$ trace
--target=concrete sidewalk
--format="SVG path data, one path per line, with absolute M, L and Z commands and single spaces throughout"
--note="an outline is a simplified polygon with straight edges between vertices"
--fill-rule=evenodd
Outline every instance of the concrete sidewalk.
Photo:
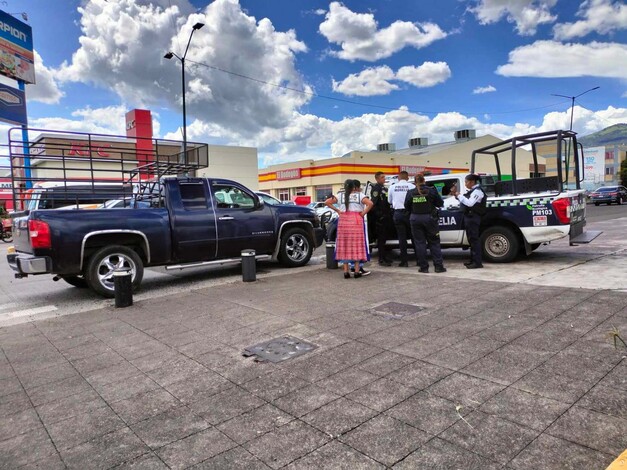
M 367 469 L 371 468 L 556 469 L 603 469 L 627 447 L 627 349 L 615 349 L 607 333 L 615 326 L 627 337 L 627 293 L 475 280 L 417 274 L 415 268 L 401 273 L 374 268 L 371 277 L 345 281 L 339 272 L 318 268 L 244 284 L 240 282 L 192 291 L 188 294 L 147 300 L 127 309 L 108 308 L 0 329 L 0 468 L 213 468 L 217 469 L 306 468 Z M 317 344 L 317 350 L 279 364 L 261 363 L 241 356 L 244 348 L 286 334 Z

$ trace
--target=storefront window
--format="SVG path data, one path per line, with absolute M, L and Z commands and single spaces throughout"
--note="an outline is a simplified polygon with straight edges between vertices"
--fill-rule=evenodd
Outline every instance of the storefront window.
M 329 195 L 333 193 L 332 188 L 332 186 L 319 186 L 315 188 L 315 193 L 316 201 L 325 201 Z
M 278 191 L 278 199 L 283 202 L 284 201 L 288 201 L 290 200 L 290 196 L 289 189 L 281 189 L 279 190 Z
M 299 188 L 295 188 L 295 195 L 298 196 L 303 196 L 307 195 L 307 191 L 306 187 L 297 187 Z

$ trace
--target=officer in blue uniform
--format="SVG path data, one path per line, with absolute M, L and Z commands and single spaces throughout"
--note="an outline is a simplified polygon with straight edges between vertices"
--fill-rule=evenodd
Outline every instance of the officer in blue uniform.
M 419 272 L 428 274 L 429 268 L 427 257 L 427 244 L 428 242 L 436 273 L 446 272 L 443 261 L 440 243 L 438 216 L 438 208 L 444 204 L 441 196 L 435 188 L 426 185 L 424 176 L 418 173 L 415 177 L 416 188 L 407 193 L 405 201 L 405 207 L 408 212 L 412 236 Z
M 450 194 L 456 197 L 463 209 L 464 216 L 463 223 L 470 246 L 471 258 L 469 262 L 463 264 L 469 269 L 474 269 L 483 268 L 482 259 L 482 251 L 480 239 L 480 231 L 481 219 L 487 210 L 487 198 L 479 183 L 479 176 L 475 174 L 471 174 L 465 177 L 465 185 L 468 191 L 463 195 L 459 194 L 457 188 L 453 187 Z
M 373 186 L 371 192 L 371 200 L 374 204 L 371 213 L 371 227 L 374 226 L 377 241 L 378 261 L 379 265 L 386 266 L 391 266 L 391 262 L 386 258 L 386 244 L 388 227 L 392 226 L 392 212 L 388 197 L 388 191 L 384 184 L 385 182 L 385 174 L 379 171 L 375 173 L 374 177 L 376 182 Z
M 414 184 L 408 181 L 408 171 L 400 171 L 398 177 L 398 181 L 390 186 L 389 193 L 389 197 L 390 203 L 394 211 L 393 216 L 394 224 L 397 232 L 401 257 L 401 262 L 398 267 L 408 267 L 407 246 L 407 238 L 410 234 L 409 215 L 405 208 L 405 200 L 407 193 L 415 188 Z

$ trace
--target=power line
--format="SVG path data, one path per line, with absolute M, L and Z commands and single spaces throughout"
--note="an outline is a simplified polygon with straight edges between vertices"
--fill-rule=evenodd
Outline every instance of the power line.
M 313 97 L 366 107 L 380 109 L 390 111 L 395 111 L 399 108 L 372 104 L 324 95 L 270 82 L 227 70 L 216 66 L 205 63 L 187 59 L 188 62 L 244 79 L 278 88 Z M 469 114 L 486 114 L 493 115 L 512 114 L 549 108 L 562 105 L 564 101 L 562 101 L 543 106 L 509 111 L 493 112 L 475 112 L 459 111 L 460 113 Z M 434 115 L 449 112 L 447 111 L 435 111 L 417 110 L 408 108 L 409 112 L 430 115 Z

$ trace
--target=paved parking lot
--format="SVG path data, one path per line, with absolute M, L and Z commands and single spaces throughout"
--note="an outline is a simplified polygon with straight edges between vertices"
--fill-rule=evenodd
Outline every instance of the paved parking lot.
M 0 328 L 0 468 L 290 468 L 328 468 L 603 469 L 627 447 L 627 350 L 615 349 L 608 333 L 614 328 L 627 333 L 627 293 L 616 290 L 598 290 L 418 274 L 415 269 L 378 271 L 360 280 L 344 280 L 339 272 L 313 267 L 306 271 L 265 278 L 253 284 L 232 283 L 139 302 L 129 309 L 104 309 Z M 283 335 L 292 335 L 318 345 L 314 351 L 278 364 L 260 363 L 242 356 L 243 348 Z

